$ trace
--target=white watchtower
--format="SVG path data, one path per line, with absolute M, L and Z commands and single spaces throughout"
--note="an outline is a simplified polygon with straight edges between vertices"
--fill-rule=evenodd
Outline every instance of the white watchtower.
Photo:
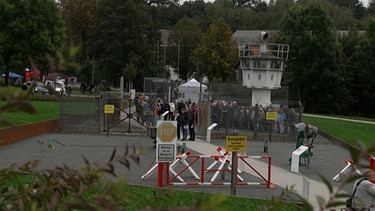
M 240 43 L 239 48 L 240 67 L 242 72 L 242 79 L 243 83 L 242 85 L 252 89 L 252 105 L 257 104 L 267 106 L 271 104 L 271 90 L 276 89 L 281 87 L 282 74 L 284 70 L 286 60 L 288 59 L 289 45 L 285 44 L 267 43 L 268 33 L 266 32 L 260 32 L 260 43 Z

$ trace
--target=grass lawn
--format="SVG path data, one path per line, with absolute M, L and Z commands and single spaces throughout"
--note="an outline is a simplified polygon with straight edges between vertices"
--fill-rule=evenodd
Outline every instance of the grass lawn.
M 30 101 L 30 104 L 37 110 L 37 114 L 30 114 L 22 112 L 14 113 L 5 113 L 0 116 L 1 119 L 4 119 L 11 122 L 12 124 L 17 125 L 26 124 L 34 122 L 38 122 L 46 120 L 54 119 L 59 118 L 59 102 L 39 101 Z M 8 127 L 8 125 L 6 125 L 0 124 L 0 128 Z M 0 101 L 0 106 L 4 105 L 5 103 L 4 101 Z
M 307 123 L 318 127 L 318 129 L 322 130 L 348 143 L 352 145 L 356 145 L 355 140 L 363 141 L 368 147 L 375 139 L 375 124 L 369 124 L 339 120 L 326 119 L 322 118 L 303 116 L 303 121 Z M 366 119 L 366 121 L 375 121 L 372 119 Z
M 129 195 L 131 203 L 127 206 L 127 210 L 139 210 L 147 206 L 158 208 L 190 207 L 198 201 L 196 200 L 202 200 L 202 204 L 206 207 L 214 205 L 218 207 L 211 210 L 218 210 L 219 207 L 228 210 L 246 210 L 250 211 L 265 210 L 260 207 L 270 207 L 270 200 L 255 199 L 229 196 L 220 204 L 217 203 L 218 199 L 214 197 L 220 198 L 222 196 L 199 192 L 193 192 L 177 190 L 145 187 L 127 185 L 125 190 Z M 286 203 L 278 201 L 276 205 L 278 210 L 298 210 L 296 203 Z

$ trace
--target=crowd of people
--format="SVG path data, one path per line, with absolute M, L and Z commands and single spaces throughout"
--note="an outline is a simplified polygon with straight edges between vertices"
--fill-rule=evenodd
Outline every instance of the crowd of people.
M 156 119 L 164 120 L 177 121 L 177 138 L 182 141 L 195 141 L 195 128 L 197 123 L 198 107 L 196 103 L 191 101 L 190 99 L 184 102 L 183 100 L 177 101 L 173 100 L 169 102 L 162 99 L 158 99 L 155 103 L 147 97 L 143 100 L 143 96 L 139 96 L 135 103 L 136 111 L 138 120 L 147 126 L 151 126 L 153 119 L 158 118 Z M 182 138 L 181 135 L 181 130 L 182 132 Z
M 289 134 L 290 128 L 294 126 L 294 124 L 298 123 L 298 115 L 293 108 L 289 109 L 281 106 L 282 107 L 275 108 L 271 106 L 264 107 L 261 105 L 258 106 L 258 111 L 256 111 L 256 106 L 240 106 L 235 100 L 228 105 L 223 104 L 221 101 L 213 101 L 211 109 L 211 122 L 219 124 L 214 128 L 218 130 L 222 127 L 227 127 L 231 129 L 254 130 L 257 125 L 260 132 L 265 132 L 269 131 L 270 127 L 277 133 L 282 133 Z M 277 112 L 276 120 L 271 122 L 266 119 L 266 113 L 270 111 Z M 256 113 L 258 113 L 258 118 L 256 118 Z

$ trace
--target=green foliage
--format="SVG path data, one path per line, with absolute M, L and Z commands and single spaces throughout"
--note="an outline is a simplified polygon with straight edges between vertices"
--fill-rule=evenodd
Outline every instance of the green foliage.
M 64 20 L 67 34 L 70 40 L 76 45 L 82 46 L 82 51 L 80 52 L 79 61 L 85 61 L 88 53 L 87 51 L 89 46 L 88 40 L 90 35 L 95 28 L 95 9 L 97 1 L 93 0 L 84 0 L 86 1 L 78 0 L 69 0 L 62 4 L 62 17 Z
M 238 60 L 238 43 L 234 40 L 232 36 L 232 32 L 229 25 L 225 23 L 224 18 L 220 18 L 211 24 L 208 31 L 202 38 L 199 46 L 194 50 L 192 54 L 191 61 L 197 61 L 200 70 L 196 74 L 199 76 L 208 76 L 209 81 L 220 80 L 224 82 L 231 79 L 234 79 L 235 73 L 232 68 Z
M 92 35 L 90 40 L 92 44 L 91 49 L 98 61 L 101 71 L 96 76 L 107 83 L 113 85 L 117 85 L 123 70 L 127 64 L 131 63 L 137 71 L 134 83 L 136 89 L 141 89 L 144 76 L 155 76 L 161 70 L 159 64 L 157 64 L 157 44 L 159 40 L 159 35 L 153 23 L 150 8 L 144 1 L 134 0 L 127 1 L 113 0 L 105 0 L 98 3 L 96 20 L 97 26 Z M 130 81 L 127 75 L 124 75 L 126 81 Z
M 342 73 L 340 67 L 340 56 L 338 45 L 336 38 L 336 32 L 333 26 L 332 21 L 320 4 L 312 3 L 305 6 L 296 6 L 291 9 L 283 19 L 280 30 L 281 42 L 290 44 L 290 59 L 287 64 L 285 79 L 284 84 L 289 86 L 291 91 L 291 98 L 296 99 L 306 103 L 306 109 L 310 112 L 323 113 L 327 113 L 333 110 L 339 111 L 342 99 L 346 99 L 346 88 L 342 83 Z
M 179 49 L 174 48 L 174 50 L 167 56 L 172 57 L 173 62 L 179 60 L 179 64 L 174 63 L 174 67 L 177 69 L 178 67 L 178 72 L 182 80 L 187 80 L 190 75 L 195 71 L 195 62 L 190 62 L 189 57 L 192 51 L 198 46 L 202 33 L 199 27 L 197 22 L 187 17 L 183 17 L 185 18 L 180 19 L 178 23 L 173 27 L 170 33 L 170 38 L 169 42 L 175 44 Z
M 129 194 L 130 199 L 133 203 L 129 204 L 127 208 L 130 210 L 140 210 L 141 208 L 145 208 L 145 210 L 156 210 L 160 209 L 173 210 L 183 209 L 188 210 L 200 210 L 204 211 L 213 210 L 255 210 L 253 211 L 262 210 L 296 210 L 298 206 L 294 203 L 290 203 L 276 199 L 270 204 L 269 200 L 246 198 L 242 197 L 226 196 L 222 194 L 212 194 L 200 192 L 193 192 L 171 189 L 128 185 L 124 187 Z M 273 209 L 271 208 L 275 206 L 278 208 Z
M 0 206 L 9 210 L 25 210 L 46 209 L 50 210 L 59 209 L 63 210 L 80 209 L 88 210 L 92 209 L 124 210 L 129 201 L 124 200 L 125 193 L 119 188 L 125 184 L 122 179 L 115 183 L 109 180 L 104 180 L 102 176 L 106 173 L 116 176 L 114 165 L 118 164 L 130 169 L 131 161 L 139 165 L 139 157 L 134 147 L 131 153 L 127 145 L 125 151 L 122 155 L 118 155 L 115 149 L 110 158 L 106 164 L 102 166 L 92 164 L 85 159 L 86 166 L 81 170 L 70 169 L 68 166 L 58 167 L 46 170 L 38 170 L 38 166 L 40 165 L 40 161 L 31 161 L 21 166 L 13 165 L 8 168 L 0 170 Z M 23 175 L 27 175 L 26 179 Z
M 8 23 L 0 25 L 0 57 L 4 59 L 0 61 L 6 72 L 13 71 L 21 74 L 25 67 L 29 67 L 28 60 L 32 60 L 40 67 L 47 67 L 47 60 L 44 58 L 45 54 L 54 55 L 55 51 L 61 48 L 64 37 L 63 25 L 56 2 L 49 0 L 3 0 L 0 6 L 0 19 L 2 23 Z M 8 81 L 6 77 L 5 82 L 7 86 Z

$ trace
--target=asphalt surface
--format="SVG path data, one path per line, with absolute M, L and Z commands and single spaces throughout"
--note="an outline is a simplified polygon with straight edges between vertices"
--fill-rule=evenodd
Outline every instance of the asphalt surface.
M 41 169 L 52 168 L 66 164 L 71 168 L 80 169 L 85 165 L 83 157 L 89 160 L 92 164 L 97 163 L 104 166 L 115 149 L 120 156 L 124 153 L 126 146 L 134 147 L 141 152 L 140 165 L 131 162 L 130 170 L 120 165 L 115 167 L 117 175 L 125 175 L 130 184 L 138 184 L 148 186 L 157 186 L 157 175 L 156 171 L 149 173 L 145 179 L 141 177 L 155 165 L 156 150 L 153 148 L 154 144 L 152 139 L 143 134 L 133 135 L 111 135 L 107 137 L 106 134 L 72 134 L 50 133 L 34 137 L 9 145 L 0 148 L 0 168 L 8 167 L 13 164 L 21 165 L 31 160 L 41 160 Z M 302 166 L 298 167 L 300 174 L 292 173 L 289 160 L 296 147 L 296 142 L 274 139 L 268 145 L 268 153 L 264 153 L 264 142 L 248 139 L 246 155 L 251 156 L 271 156 L 272 160 L 271 175 L 271 181 L 276 187 L 272 189 L 262 185 L 237 186 L 236 191 L 237 196 L 267 199 L 280 196 L 286 185 L 290 186 L 297 185 L 296 191 L 302 196 L 302 190 L 298 187 L 302 185 L 303 178 L 308 179 L 311 183 L 308 200 L 317 207 L 316 196 L 322 194 L 325 198 L 326 187 L 317 185 L 323 184 L 319 174 L 331 181 L 332 185 L 337 188 L 341 183 L 332 180 L 346 165 L 343 160 L 350 160 L 350 153 L 344 148 L 318 135 L 314 141 L 313 155 L 311 158 L 309 168 Z M 196 141 L 178 142 L 178 144 L 186 143 L 187 149 L 193 155 L 218 155 L 217 147 L 225 148 L 225 140 L 221 138 L 214 138 L 208 144 L 204 138 L 197 136 Z M 169 186 L 168 187 L 203 192 L 231 194 L 230 186 L 210 186 Z M 239 175 L 246 181 L 259 181 L 258 177 L 244 171 Z M 198 180 L 187 170 L 183 175 L 185 182 Z M 226 173 L 224 178 L 218 176 L 214 182 L 230 182 L 230 174 Z M 200 176 L 201 164 L 194 165 L 194 171 Z M 347 193 L 351 192 L 352 184 L 346 184 L 343 189 Z M 206 159 L 205 168 L 213 163 L 215 159 Z M 184 167 L 180 162 L 175 167 L 176 171 Z M 204 178 L 212 178 L 213 173 L 207 173 Z M 266 167 L 258 170 L 264 172 Z M 266 162 L 262 158 L 260 162 Z

